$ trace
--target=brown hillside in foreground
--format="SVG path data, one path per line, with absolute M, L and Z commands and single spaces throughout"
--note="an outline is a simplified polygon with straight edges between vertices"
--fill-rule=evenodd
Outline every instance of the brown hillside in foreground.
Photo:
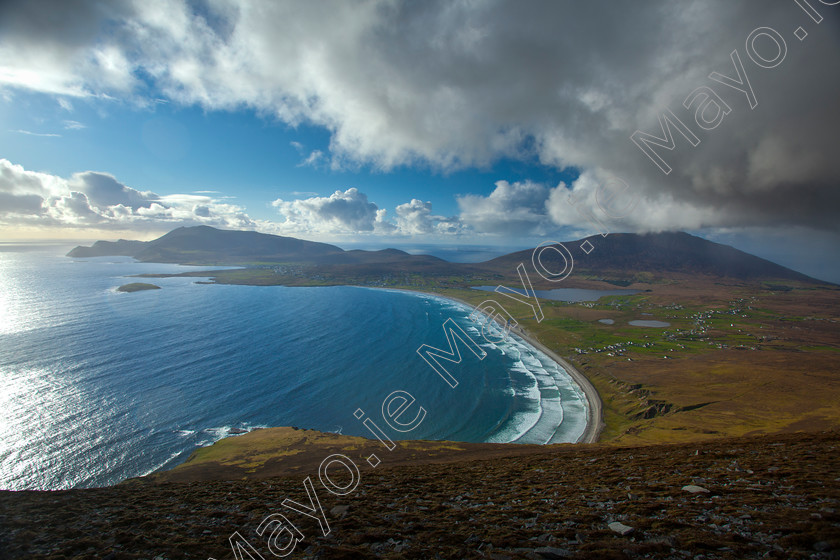
M 366 458 L 374 454 L 389 466 L 425 464 L 516 456 L 552 451 L 552 447 L 537 445 L 520 445 L 409 440 L 396 442 L 396 446 L 391 452 L 376 440 L 289 427 L 276 427 L 256 430 L 244 435 L 222 439 L 210 446 L 197 449 L 186 461 L 173 469 L 149 475 L 143 479 L 133 479 L 129 481 L 150 480 L 157 482 L 191 482 L 207 480 L 236 480 L 245 478 L 258 479 L 302 473 L 316 473 L 322 460 L 330 455 L 338 453 L 351 457 L 360 467 L 367 467 Z
M 269 479 L 183 483 L 135 482 L 108 488 L 51 492 L 0 492 L 0 555 L 4 558 L 106 558 L 116 560 L 134 558 L 233 558 L 227 538 L 237 530 L 266 558 L 273 558 L 264 538 L 255 534 L 261 520 L 273 513 L 284 513 L 307 535 L 291 558 L 355 559 L 360 558 L 607 558 L 818 558 L 836 558 L 840 548 L 840 433 L 827 432 L 718 440 L 705 443 L 618 448 L 600 445 L 556 446 L 552 452 L 465 462 L 361 469 L 361 482 L 352 494 L 340 498 L 327 492 L 311 472 L 331 533 L 320 537 L 317 522 L 280 506 L 286 497 L 307 504 L 302 475 Z M 617 520 L 634 529 L 622 537 L 607 526 Z M 682 489 L 693 483 L 710 492 L 694 494 Z

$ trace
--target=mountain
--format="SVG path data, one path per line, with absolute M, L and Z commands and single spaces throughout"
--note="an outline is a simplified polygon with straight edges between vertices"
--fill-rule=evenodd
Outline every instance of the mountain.
M 720 244 L 683 232 L 666 232 L 653 234 L 635 234 L 623 233 L 611 234 L 606 237 L 595 235 L 576 241 L 563 243 L 573 257 L 575 273 L 614 278 L 629 278 L 628 273 L 647 273 L 657 276 L 675 274 L 702 275 L 743 280 L 757 280 L 774 279 L 819 282 L 812 278 L 762 258 L 744 252 L 727 245 Z M 529 249 L 502 256 L 482 264 L 494 270 L 514 269 L 519 262 L 531 263 L 533 250 Z M 541 262 L 549 271 L 558 272 L 563 270 L 566 264 L 559 252 L 547 249 L 541 253 Z M 590 253 L 586 254 L 581 246 L 588 242 L 591 246 Z
M 237 264 L 259 262 L 282 262 L 292 260 L 311 261 L 344 253 L 339 247 L 323 243 L 302 240 L 294 238 L 263 234 L 251 231 L 221 230 L 207 226 L 179 227 L 157 239 L 147 242 L 121 240 L 116 242 L 97 241 L 92 247 L 76 247 L 67 254 L 71 257 L 120 256 L 131 256 L 142 262 L 213 264 Z
M 178 228 L 153 241 L 145 242 L 120 240 L 116 242 L 98 241 L 91 247 L 76 247 L 67 254 L 72 257 L 131 256 L 140 261 L 208 265 L 298 264 L 307 266 L 310 274 L 329 279 L 373 280 L 386 276 L 417 274 L 433 277 L 459 277 L 464 279 L 515 278 L 517 265 L 524 262 L 531 270 L 533 249 L 515 252 L 481 263 L 453 263 L 428 255 L 412 255 L 396 249 L 373 251 L 354 250 L 346 251 L 334 245 L 248 231 L 221 230 L 206 226 Z M 682 275 L 715 277 L 749 281 L 773 279 L 817 283 L 813 278 L 739 250 L 682 232 L 651 234 L 617 233 L 604 237 L 597 235 L 563 244 L 572 253 L 575 279 L 603 280 L 616 285 Z M 541 253 L 541 263 L 547 270 L 561 272 L 566 265 L 559 252 L 547 249 Z M 580 246 L 588 242 L 591 247 L 587 255 Z M 534 275 L 536 282 L 545 284 L 538 276 Z
M 70 257 L 81 258 L 105 256 L 130 256 L 142 262 L 152 262 L 209 265 L 230 264 L 266 264 L 289 263 L 329 266 L 338 265 L 357 265 L 363 268 L 367 265 L 411 267 L 416 268 L 450 263 L 436 257 L 424 255 L 414 256 L 398 249 L 387 249 L 376 251 L 351 250 L 346 251 L 334 245 L 250 231 L 222 230 L 207 226 L 179 227 L 155 240 L 145 242 L 121 240 L 116 242 L 98 241 L 91 247 L 78 246 L 66 254 Z
M 69 252 L 67 256 L 78 258 L 84 258 L 104 256 L 133 256 L 139 252 L 146 244 L 146 242 L 121 239 L 115 242 L 105 241 L 97 241 L 90 247 L 78 246 Z

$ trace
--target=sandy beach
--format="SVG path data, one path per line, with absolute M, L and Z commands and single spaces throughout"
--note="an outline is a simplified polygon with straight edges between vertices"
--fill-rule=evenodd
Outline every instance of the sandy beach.
M 587 413 L 586 428 L 576 443 L 596 443 L 605 425 L 603 418 L 602 401 L 600 395 L 590 381 L 579 371 L 567 361 L 541 343 L 533 334 L 519 326 L 511 330 L 511 331 L 545 354 L 567 372 L 582 390 L 587 400 Z M 386 289 L 419 293 L 448 299 L 475 310 L 475 306 L 461 299 L 447 295 L 419 290 L 411 290 L 399 288 L 381 288 Z M 503 328 L 505 327 L 497 317 L 496 322 Z

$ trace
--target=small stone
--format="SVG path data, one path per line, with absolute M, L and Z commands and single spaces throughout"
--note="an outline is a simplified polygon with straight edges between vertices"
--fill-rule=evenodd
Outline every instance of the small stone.
M 619 522 L 611 522 L 608 526 L 611 530 L 623 536 L 633 532 L 634 528 L 623 524 Z
M 344 517 L 347 513 L 349 509 L 349 505 L 339 505 L 334 507 L 330 510 L 330 514 L 335 517 Z
M 569 550 L 552 547 L 540 547 L 535 549 L 534 548 L 534 552 L 542 558 L 553 559 L 569 558 L 573 555 Z
M 815 551 L 820 552 L 826 552 L 830 550 L 831 550 L 831 544 L 825 541 L 819 541 L 815 543 L 814 542 L 813 548 Z
M 682 487 L 682 490 L 687 491 L 693 494 L 702 493 L 709 493 L 710 491 L 703 487 L 695 485 L 687 485 Z

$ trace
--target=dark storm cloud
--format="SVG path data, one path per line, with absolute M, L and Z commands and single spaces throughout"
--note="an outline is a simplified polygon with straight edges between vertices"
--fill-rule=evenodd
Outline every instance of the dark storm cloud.
M 833 153 L 840 121 L 840 7 L 811 1 L 825 19 L 817 25 L 795 2 L 784 0 L 671 2 L 317 2 L 177 3 L 132 3 L 103 11 L 97 3 L 50 3 L 47 9 L 19 2 L 3 16 L 8 22 L 28 22 L 0 41 L 0 83 L 66 95 L 123 95 L 143 104 L 152 95 L 209 109 L 250 108 L 293 124 L 308 121 L 331 131 L 330 153 L 323 155 L 335 166 L 367 164 L 382 169 L 418 164 L 444 170 L 486 165 L 501 157 L 537 159 L 547 165 L 580 168 L 582 178 L 572 186 L 579 204 L 595 208 L 597 184 L 616 176 L 627 182 L 640 199 L 622 227 L 643 230 L 788 224 L 838 230 L 840 160 Z M 629 139 L 636 130 L 660 137 L 659 116 L 670 109 L 700 141 L 694 148 L 674 129 L 675 150 L 655 149 L 672 170 L 667 176 Z M 581 216 L 567 204 L 565 187 L 544 184 L 544 204 L 525 209 L 540 223 L 581 226 Z M 712 91 L 729 109 L 719 127 L 706 131 L 695 121 L 694 110 L 708 99 Z M 711 72 L 738 78 L 729 53 L 737 51 L 758 102 L 753 109 L 745 93 L 710 79 Z M 507 212 L 498 196 L 462 210 L 474 224 L 489 224 Z M 780 32 L 787 50 L 777 66 L 769 68 L 775 46 L 767 34 L 748 44 L 747 37 L 760 26 Z M 702 94 L 688 110 L 683 105 L 696 90 Z M 794 33 L 800 25 L 809 34 L 801 40 Z M 362 217 L 367 228 L 374 219 L 369 211 Z M 713 106 L 703 117 L 714 118 Z

